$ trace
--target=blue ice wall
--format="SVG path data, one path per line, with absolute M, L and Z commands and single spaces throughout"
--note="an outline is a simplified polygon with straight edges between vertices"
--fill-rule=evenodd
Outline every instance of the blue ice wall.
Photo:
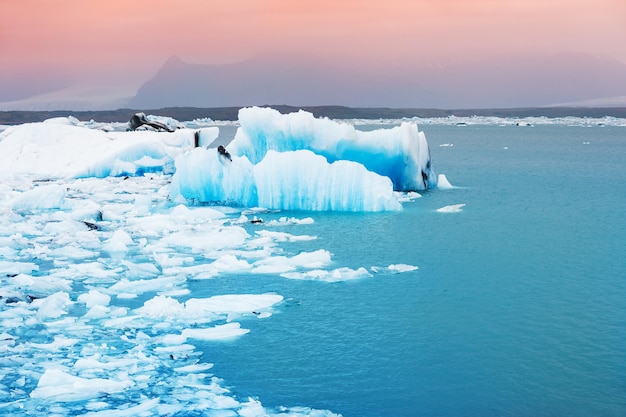
M 215 149 L 198 148 L 177 157 L 175 173 L 170 188 L 170 195 L 174 200 L 180 197 L 194 202 L 288 210 L 341 211 L 380 211 L 401 210 L 401 206 L 394 194 L 390 179 L 366 170 L 362 165 L 351 161 L 337 161 L 331 164 L 323 157 L 307 150 L 281 152 L 269 151 L 264 159 L 254 166 L 246 157 L 234 156 L 231 161 L 219 156 Z
M 254 165 L 262 160 L 269 149 L 280 152 L 292 150 L 306 149 L 323 156 L 330 162 L 338 160 L 348 160 L 360 163 L 369 170 L 390 178 L 396 191 L 414 191 L 435 188 L 437 184 L 437 177 L 432 168 L 428 143 L 423 132 L 418 131 L 416 123 L 403 122 L 400 126 L 389 129 L 382 129 L 366 132 L 358 131 L 351 124 L 337 122 L 324 118 L 316 118 L 309 112 L 301 111 L 284 115 L 271 108 L 250 107 L 239 110 L 239 119 L 241 126 L 228 148 L 232 155 L 246 156 Z

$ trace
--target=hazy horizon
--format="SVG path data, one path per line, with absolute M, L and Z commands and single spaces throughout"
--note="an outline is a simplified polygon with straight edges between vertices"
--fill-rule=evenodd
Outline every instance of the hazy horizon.
M 64 103 L 113 108 L 130 100 L 142 85 L 154 77 L 172 55 L 187 63 L 203 65 L 231 64 L 269 55 L 285 56 L 284 66 L 304 55 L 317 57 L 356 76 L 402 77 L 409 79 L 425 67 L 434 72 L 451 67 L 461 68 L 469 79 L 475 79 L 485 68 L 475 64 L 528 56 L 529 69 L 537 58 L 567 53 L 587 54 L 626 64 L 626 3 L 621 0 L 577 0 L 500 2 L 495 0 L 461 1 L 393 0 L 362 3 L 354 0 L 339 3 L 326 0 L 295 2 L 275 0 L 187 0 L 183 6 L 172 0 L 130 2 L 62 0 L 51 2 L 25 0 L 18 2 L 2 2 L 0 6 L 0 54 L 5 58 L 0 71 L 0 106 L 5 107 L 39 100 L 43 106 L 58 106 Z M 315 82 L 333 86 L 342 82 L 338 74 L 329 73 Z M 333 104 L 345 104 L 339 98 Z

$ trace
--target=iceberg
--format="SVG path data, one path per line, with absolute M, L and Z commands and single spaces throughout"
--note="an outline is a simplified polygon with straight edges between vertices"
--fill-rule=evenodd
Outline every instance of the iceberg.
M 51 119 L 45 122 L 25 124 L 11 127 L 0 134 L 0 176 L 31 175 L 58 178 L 105 177 L 109 176 L 140 175 L 150 172 L 165 172 L 172 166 L 176 155 L 194 146 L 194 136 L 197 131 L 201 136 L 216 137 L 215 128 L 207 128 L 196 131 L 189 129 L 180 129 L 173 132 L 153 132 L 147 131 L 125 132 L 109 132 L 71 124 L 61 123 Z
M 326 118 L 315 118 L 311 113 L 301 110 L 297 112 L 284 115 L 271 108 L 250 107 L 241 109 L 238 116 L 241 125 L 229 147 L 232 155 L 247 156 L 254 165 L 263 159 L 269 150 L 281 152 L 302 149 L 306 149 L 323 156 L 331 163 L 340 160 L 354 161 L 361 164 L 368 170 L 390 178 L 395 191 L 413 191 L 437 187 L 437 178 L 432 168 L 428 143 L 423 132 L 419 131 L 415 123 L 404 122 L 399 126 L 388 129 L 379 129 L 371 131 L 359 131 L 351 124 L 336 122 Z
M 173 199 L 181 198 L 201 203 L 211 203 L 288 210 L 337 211 L 386 211 L 401 210 L 401 205 L 393 191 L 414 191 L 437 187 L 437 177 L 432 168 L 428 143 L 423 132 L 419 132 L 416 124 L 405 122 L 396 127 L 365 132 L 356 130 L 352 125 L 314 117 L 310 112 L 301 111 L 284 115 L 271 108 L 250 107 L 239 110 L 240 127 L 229 147 L 230 159 L 225 159 L 213 150 L 198 148 L 178 156 L 175 161 L 176 169 L 169 192 Z

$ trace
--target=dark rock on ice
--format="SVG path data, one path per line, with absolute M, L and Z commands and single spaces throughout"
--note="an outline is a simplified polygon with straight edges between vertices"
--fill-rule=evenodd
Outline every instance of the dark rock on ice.
M 135 113 L 131 118 L 128 123 L 129 128 L 127 129 L 133 131 L 144 125 L 149 126 L 157 130 L 162 131 L 173 132 L 175 129 L 165 124 L 155 121 L 149 120 L 144 113 Z

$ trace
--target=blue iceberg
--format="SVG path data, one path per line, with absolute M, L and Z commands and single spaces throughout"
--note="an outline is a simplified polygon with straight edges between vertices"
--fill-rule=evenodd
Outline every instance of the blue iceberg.
M 332 211 L 379 211 L 402 210 L 394 191 L 414 191 L 437 187 L 437 177 L 432 168 L 428 144 L 424 135 L 414 123 L 405 122 L 397 127 L 366 132 L 358 131 L 352 125 L 314 117 L 311 113 L 303 111 L 284 115 L 273 109 L 253 107 L 241 109 L 239 113 L 240 126 L 233 140 L 228 146 L 232 161 L 225 158 L 213 149 L 198 148 L 178 156 L 170 190 L 171 196 L 201 203 L 225 204 L 252 207 L 258 206 L 270 209 Z

